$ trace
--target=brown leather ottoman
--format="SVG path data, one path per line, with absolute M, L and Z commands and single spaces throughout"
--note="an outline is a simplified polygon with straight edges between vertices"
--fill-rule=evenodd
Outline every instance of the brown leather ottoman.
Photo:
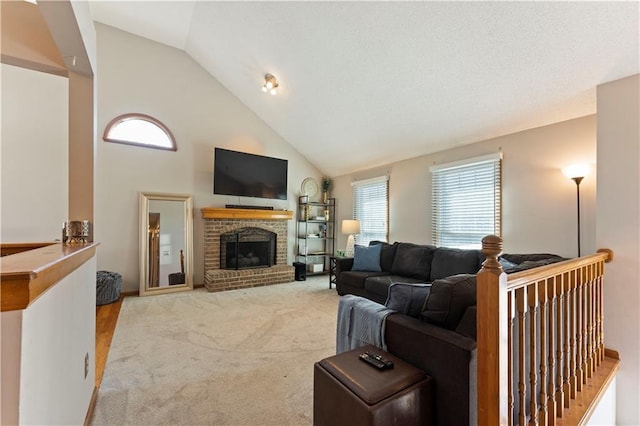
M 394 356 L 372 346 L 366 346 L 321 360 L 314 365 L 314 410 L 313 414 L 315 426 L 332 426 L 347 425 L 351 426 L 368 425 L 387 426 L 430 425 L 432 421 L 432 379 L 422 371 Z M 381 355 L 394 362 L 394 369 L 380 370 L 360 360 L 357 356 L 366 351 Z

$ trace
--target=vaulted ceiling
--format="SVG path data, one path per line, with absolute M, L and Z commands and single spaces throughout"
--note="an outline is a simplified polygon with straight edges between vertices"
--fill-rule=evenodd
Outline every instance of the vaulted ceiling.
M 91 1 L 90 6 L 96 21 L 184 50 L 271 127 L 327 175 L 335 176 L 535 127 L 596 113 L 596 85 L 640 72 L 639 2 L 325 2 Z M 266 73 L 274 74 L 281 83 L 277 97 L 260 91 Z

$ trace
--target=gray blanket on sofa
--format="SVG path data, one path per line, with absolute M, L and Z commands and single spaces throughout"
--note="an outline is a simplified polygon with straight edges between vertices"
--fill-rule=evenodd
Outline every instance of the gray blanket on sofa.
M 338 307 L 336 343 L 336 353 L 342 353 L 363 346 L 370 344 L 382 349 L 386 351 L 386 344 L 384 338 L 384 328 L 386 317 L 395 311 L 377 303 L 361 297 L 352 295 L 346 295 L 341 297 Z

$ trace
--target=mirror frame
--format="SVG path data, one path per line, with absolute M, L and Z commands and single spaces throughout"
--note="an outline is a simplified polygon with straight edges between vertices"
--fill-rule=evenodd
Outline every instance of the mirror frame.
M 141 192 L 139 194 L 139 264 L 140 278 L 139 295 L 144 296 L 177 292 L 193 290 L 193 229 L 192 198 L 190 195 Z M 185 284 L 180 284 L 163 287 L 148 288 L 149 267 L 148 256 L 149 251 L 148 242 L 149 214 L 149 202 L 153 200 L 168 201 L 178 201 L 183 203 L 185 236 L 184 247 L 184 262 Z

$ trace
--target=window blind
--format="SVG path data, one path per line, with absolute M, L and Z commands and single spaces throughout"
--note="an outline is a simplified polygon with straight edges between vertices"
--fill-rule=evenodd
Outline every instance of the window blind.
M 355 243 L 361 245 L 368 245 L 370 241 L 374 240 L 387 241 L 388 237 L 388 177 L 385 176 L 376 178 L 353 182 L 352 184 L 353 198 L 353 218 L 360 221 L 360 234 L 355 236 Z
M 501 153 L 431 167 L 432 183 L 432 231 L 433 243 L 437 246 L 464 248 L 481 248 L 481 241 L 484 236 L 491 234 L 500 236 L 501 230 L 501 174 L 502 157 Z

